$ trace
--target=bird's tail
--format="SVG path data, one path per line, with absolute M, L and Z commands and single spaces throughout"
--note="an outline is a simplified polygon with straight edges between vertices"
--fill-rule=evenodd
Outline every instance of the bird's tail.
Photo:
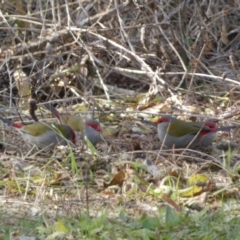
M 12 125 L 12 121 L 6 118 L 4 118 L 0 116 L 0 120 L 4 123 L 10 126 Z
M 57 108 L 53 107 L 50 103 L 45 103 L 43 104 L 45 108 L 49 110 L 61 123 L 60 114 L 56 109 Z

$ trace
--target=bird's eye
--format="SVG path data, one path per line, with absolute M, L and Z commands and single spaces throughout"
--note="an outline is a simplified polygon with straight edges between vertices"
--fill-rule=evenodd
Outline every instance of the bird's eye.
M 204 125 L 210 128 L 208 129 L 214 130 L 216 127 L 216 125 L 211 123 L 207 123 Z
M 94 124 L 90 123 L 87 124 L 87 125 L 93 128 L 94 128 Z

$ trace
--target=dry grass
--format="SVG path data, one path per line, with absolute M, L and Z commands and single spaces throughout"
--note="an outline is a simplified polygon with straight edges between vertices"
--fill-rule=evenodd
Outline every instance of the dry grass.
M 27 1 L 9 1 L 0 4 L 0 39 L 1 43 L 0 62 L 0 89 L 1 113 L 17 120 L 19 112 L 24 121 L 31 120 L 28 112 L 28 99 L 36 99 L 40 110 L 36 112 L 39 119 L 44 119 L 53 121 L 41 107 L 41 102 L 50 101 L 58 106 L 64 112 L 73 113 L 80 112 L 84 117 L 93 116 L 99 119 L 104 129 L 103 133 L 104 139 L 98 146 L 98 156 L 86 148 L 82 152 L 82 146 L 73 150 L 74 156 L 68 150 L 56 149 L 51 153 L 39 153 L 24 143 L 14 129 L 2 129 L 3 142 L 9 143 L 1 157 L 2 206 L 12 217 L 17 212 L 21 215 L 46 212 L 53 216 L 57 213 L 75 216 L 86 212 L 92 216 L 106 209 L 116 215 L 116 206 L 123 205 L 128 213 L 134 216 L 140 216 L 144 213 L 155 213 L 156 209 L 151 208 L 160 200 L 179 210 L 177 206 L 190 206 L 186 203 L 190 199 L 181 199 L 178 194 L 172 196 L 176 205 L 153 190 L 165 188 L 170 197 L 169 190 L 178 193 L 178 189 L 188 188 L 186 182 L 189 177 L 196 174 L 205 174 L 209 181 L 196 195 L 207 194 L 207 196 L 195 201 L 194 209 L 202 209 L 211 202 L 213 210 L 220 206 L 221 200 L 229 197 L 238 198 L 239 130 L 230 135 L 225 133 L 218 136 L 217 142 L 234 139 L 236 146 L 234 151 L 230 150 L 225 153 L 216 149 L 209 153 L 173 152 L 161 149 L 156 136 L 156 129 L 142 124 L 139 117 L 150 118 L 161 113 L 170 113 L 189 120 L 204 119 L 223 120 L 218 124 L 229 125 L 238 125 L 239 115 L 239 60 L 240 43 L 239 39 L 240 5 L 237 1 L 226 2 L 220 0 L 206 1 L 131 1 L 43 1 L 39 0 Z M 148 157 L 159 170 L 160 174 L 152 177 L 146 164 L 141 165 Z M 119 172 L 115 184 L 106 185 Z M 173 176 L 170 182 L 162 182 L 167 175 Z

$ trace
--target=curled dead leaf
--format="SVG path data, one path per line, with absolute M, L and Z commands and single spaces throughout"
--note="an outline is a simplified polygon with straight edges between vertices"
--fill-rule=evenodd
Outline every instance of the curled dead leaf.
M 111 183 L 108 183 L 104 182 L 104 187 L 106 188 L 110 186 L 117 185 L 121 187 L 124 181 L 127 179 L 128 175 L 126 171 L 124 170 L 120 170 L 122 171 L 117 172 L 113 178 L 110 182 Z
M 161 198 L 166 202 L 177 211 L 180 212 L 181 212 L 181 209 L 179 205 L 172 199 L 166 194 L 162 194 Z

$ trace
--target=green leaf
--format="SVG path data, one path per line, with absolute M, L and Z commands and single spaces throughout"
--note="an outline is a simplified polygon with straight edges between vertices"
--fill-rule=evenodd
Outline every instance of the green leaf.
M 166 212 L 166 217 L 165 215 L 166 219 L 165 217 L 166 221 L 166 224 L 172 226 L 179 224 L 181 221 L 181 219 L 176 211 L 172 208 L 168 206 L 167 205 Z
M 141 221 L 142 227 L 150 230 L 155 230 L 156 228 L 160 228 L 160 223 L 158 217 L 148 217 L 147 215 L 143 215 L 142 218 L 143 220 Z
M 67 229 L 61 220 L 62 219 L 58 219 L 56 227 L 56 231 L 66 233 L 68 233 L 68 230 Z

